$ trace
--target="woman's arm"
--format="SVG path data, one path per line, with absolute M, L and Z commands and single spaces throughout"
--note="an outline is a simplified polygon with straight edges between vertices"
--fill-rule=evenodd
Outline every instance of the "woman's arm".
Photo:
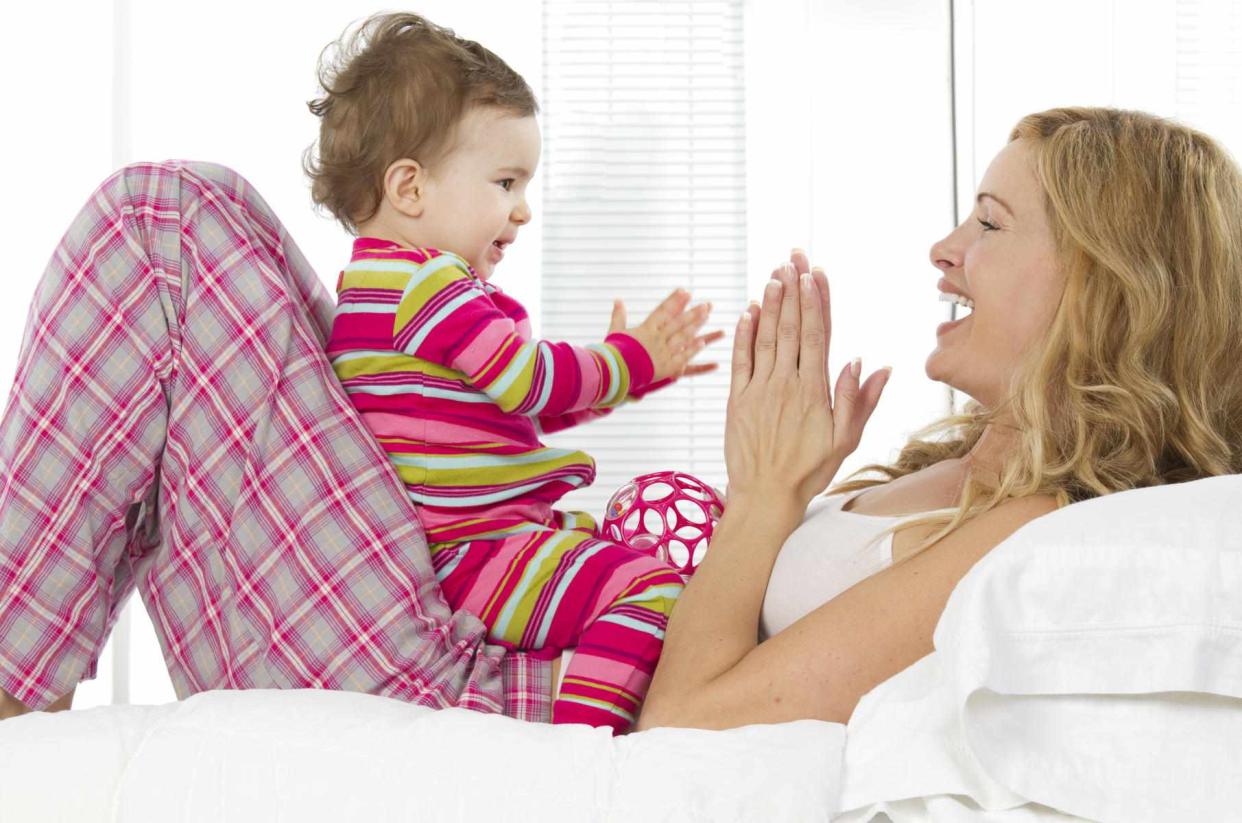
M 668 625 L 663 654 L 635 729 L 669 726 L 718 729 L 807 718 L 846 723 L 863 694 L 933 651 L 932 635 L 951 591 L 976 561 L 1028 521 L 1057 508 L 1051 497 L 1032 497 L 1007 502 L 969 522 L 912 559 L 863 580 L 760 645 L 756 641 L 761 606 L 771 568 L 793 518 L 762 501 L 742 499 L 730 503 L 703 564 L 679 600 Z

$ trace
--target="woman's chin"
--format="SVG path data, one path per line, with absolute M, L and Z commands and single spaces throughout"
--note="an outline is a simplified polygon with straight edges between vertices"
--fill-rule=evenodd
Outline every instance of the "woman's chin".
M 945 351 L 938 346 L 926 359 L 924 366 L 926 376 L 932 381 L 942 383 L 960 392 L 962 389 L 957 383 L 954 376 L 955 372 L 945 362 Z
M 943 362 L 945 353 L 942 347 L 938 345 L 927 357 L 924 364 L 926 376 L 931 380 L 939 382 L 947 382 L 949 376 Z

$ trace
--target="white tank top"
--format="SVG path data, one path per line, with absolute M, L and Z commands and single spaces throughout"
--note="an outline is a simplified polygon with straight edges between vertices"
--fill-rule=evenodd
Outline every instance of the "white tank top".
M 809 504 L 802 522 L 784 543 L 775 562 L 762 607 L 759 637 L 761 641 L 783 630 L 850 587 L 889 566 L 892 561 L 892 534 L 880 540 L 872 540 L 885 528 L 900 520 L 912 518 L 917 515 L 894 516 L 866 514 L 843 510 L 846 500 L 862 491 L 817 497 Z

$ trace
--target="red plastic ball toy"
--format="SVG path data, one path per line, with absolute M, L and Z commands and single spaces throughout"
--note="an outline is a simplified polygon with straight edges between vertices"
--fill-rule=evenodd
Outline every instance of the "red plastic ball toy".
M 657 557 L 673 566 L 687 579 L 702 561 L 713 529 L 723 512 L 724 504 L 718 491 L 692 475 L 674 471 L 660 471 L 639 476 L 616 491 L 608 503 L 601 529 L 602 536 L 615 542 Z

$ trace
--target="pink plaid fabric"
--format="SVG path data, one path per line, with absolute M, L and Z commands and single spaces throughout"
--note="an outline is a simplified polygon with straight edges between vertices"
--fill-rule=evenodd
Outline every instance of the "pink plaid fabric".
M 510 653 L 486 642 L 486 627 L 469 612 L 449 610 L 434 574 L 421 525 L 389 461 L 346 398 L 323 351 L 334 308 L 326 290 L 262 198 L 235 172 L 211 163 L 132 164 L 109 177 L 91 197 L 56 249 L 32 303 L 13 388 L 0 427 L 0 687 L 33 708 L 42 708 L 95 672 L 97 658 L 125 599 L 137 588 L 152 618 L 177 695 L 222 688 L 324 688 L 370 692 L 433 707 L 457 706 L 544 722 L 550 718 L 550 663 L 544 654 Z

